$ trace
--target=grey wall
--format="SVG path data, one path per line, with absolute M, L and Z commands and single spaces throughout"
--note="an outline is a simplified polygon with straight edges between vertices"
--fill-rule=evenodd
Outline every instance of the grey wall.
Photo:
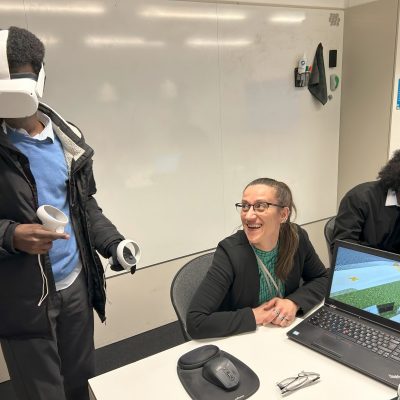
M 339 151 L 338 201 L 352 187 L 359 183 L 375 179 L 380 168 L 387 161 L 389 144 L 393 77 L 394 70 L 398 7 L 398 0 L 380 0 L 345 10 L 343 63 L 342 68 L 342 86 L 341 119 Z

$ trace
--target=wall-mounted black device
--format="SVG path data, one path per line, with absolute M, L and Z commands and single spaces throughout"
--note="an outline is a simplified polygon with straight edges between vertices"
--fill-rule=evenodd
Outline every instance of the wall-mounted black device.
M 330 50 L 329 53 L 329 68 L 333 68 L 337 66 L 337 50 Z

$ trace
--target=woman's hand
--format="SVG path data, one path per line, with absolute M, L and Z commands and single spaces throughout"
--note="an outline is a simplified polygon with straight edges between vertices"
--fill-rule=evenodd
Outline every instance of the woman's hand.
M 270 323 L 284 327 L 288 326 L 292 323 L 295 318 L 297 311 L 299 307 L 292 301 L 288 299 L 283 299 L 276 297 L 269 301 L 262 304 L 256 308 L 252 309 L 257 325 L 266 325 Z
M 275 317 L 276 319 L 276 314 L 271 307 L 267 306 L 269 302 L 266 302 L 257 307 L 252 309 L 256 322 L 257 325 L 262 325 L 260 324 L 266 325 L 272 322 Z
M 286 327 L 290 325 L 294 320 L 299 307 L 296 303 L 291 300 L 276 297 L 263 304 L 265 310 L 270 310 L 274 314 L 274 318 L 270 322 L 275 325 L 281 326 L 282 327 Z

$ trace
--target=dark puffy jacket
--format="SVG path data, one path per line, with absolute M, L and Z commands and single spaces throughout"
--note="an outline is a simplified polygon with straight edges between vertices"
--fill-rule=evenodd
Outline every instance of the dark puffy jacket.
M 37 306 L 42 293 L 42 278 L 37 256 L 17 251 L 13 248 L 13 234 L 17 224 L 41 223 L 36 215 L 38 200 L 35 181 L 30 169 L 28 159 L 11 144 L 0 127 L 0 338 L 50 337 L 50 332 L 47 312 L 49 296 L 56 291 L 49 256 L 45 257 L 44 269 L 47 277 L 50 292 L 43 305 Z M 104 257 L 109 257 L 109 246 L 123 239 L 115 227 L 103 214 L 93 196 L 97 192 L 92 169 L 93 150 L 86 144 L 82 135 L 78 129 L 65 121 L 51 109 L 41 103 L 39 110 L 51 118 L 55 133 L 62 143 L 69 172 L 69 178 L 67 182 L 71 222 L 74 228 L 84 270 L 86 274 L 90 301 L 103 322 L 105 318 L 105 286 L 103 268 L 96 250 Z

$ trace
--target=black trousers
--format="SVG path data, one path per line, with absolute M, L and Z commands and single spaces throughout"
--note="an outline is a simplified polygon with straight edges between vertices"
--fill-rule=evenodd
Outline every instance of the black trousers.
M 93 311 L 88 302 L 88 293 L 83 270 L 71 286 L 54 294 L 51 298 L 49 304 L 49 315 L 53 336 L 52 340 L 41 339 L 9 340 L 1 340 L 2 347 L 4 356 L 15 392 L 20 400 L 89 400 L 87 380 L 94 376 L 94 345 L 93 334 L 94 328 Z

